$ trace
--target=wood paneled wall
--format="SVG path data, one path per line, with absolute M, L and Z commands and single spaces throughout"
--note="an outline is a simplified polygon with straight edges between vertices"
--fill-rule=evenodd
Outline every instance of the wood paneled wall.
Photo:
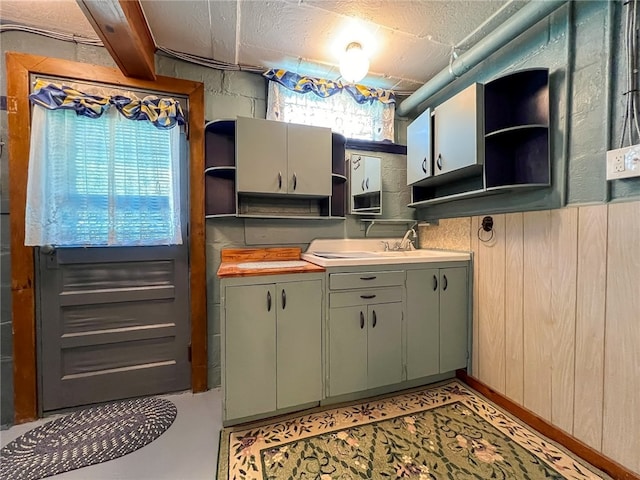
M 474 314 L 473 375 L 496 390 L 632 470 L 640 473 L 640 201 L 501 215 L 494 215 L 494 237 L 487 243 L 476 238 L 482 216 L 471 218 L 471 248 L 475 252 L 474 287 Z

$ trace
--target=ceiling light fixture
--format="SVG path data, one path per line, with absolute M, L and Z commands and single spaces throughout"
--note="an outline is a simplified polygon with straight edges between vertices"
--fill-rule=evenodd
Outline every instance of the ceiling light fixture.
M 347 46 L 340 62 L 340 73 L 344 80 L 351 83 L 355 83 L 363 79 L 367 74 L 369 67 L 369 61 L 360 43 L 356 42 L 350 42 Z

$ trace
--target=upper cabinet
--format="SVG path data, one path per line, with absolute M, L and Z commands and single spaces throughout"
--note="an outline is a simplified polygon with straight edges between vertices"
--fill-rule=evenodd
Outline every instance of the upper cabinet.
M 432 114 L 427 110 L 408 127 L 408 150 L 407 181 L 412 190 L 412 202 L 409 206 L 418 208 L 435 204 L 519 189 L 550 186 L 549 137 L 549 77 L 547 69 L 530 69 L 509 74 L 482 85 L 476 83 L 436 107 Z
M 317 196 L 331 196 L 331 168 L 332 142 L 330 129 L 258 119 L 239 117 L 236 124 L 237 189 L 239 193 L 282 194 Z
M 286 193 L 288 180 L 287 130 L 287 123 L 240 117 L 236 120 L 236 134 L 235 138 L 236 146 L 237 188 L 238 193 L 250 192 L 255 193 Z
M 350 171 L 351 199 L 351 214 L 363 214 L 378 215 L 382 213 L 381 194 L 382 185 L 381 176 L 381 158 L 377 157 L 358 154 L 351 154 Z
M 295 218 L 299 219 L 344 218 L 346 206 L 345 138 L 329 129 L 258 119 L 240 117 L 236 120 L 220 120 L 208 123 L 205 128 L 205 162 L 206 214 L 207 218 L 230 216 L 265 218 Z
M 426 110 L 409 125 L 407 129 L 407 185 L 412 185 L 425 179 L 432 175 L 432 111 L 430 108 Z
M 435 176 L 443 175 L 460 177 L 470 175 L 477 171 L 483 163 L 483 121 L 482 117 L 483 91 L 483 86 L 477 83 L 472 85 L 435 108 L 434 117 L 434 152 L 433 159 Z

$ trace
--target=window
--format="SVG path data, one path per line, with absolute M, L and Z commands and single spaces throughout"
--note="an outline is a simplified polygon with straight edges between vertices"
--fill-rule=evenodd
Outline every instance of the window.
M 310 92 L 304 94 L 293 91 L 274 81 L 269 81 L 268 94 L 267 119 L 331 128 L 348 138 L 375 141 L 394 141 L 394 126 L 395 104 L 376 101 L 360 104 L 345 90 L 328 97 L 322 98 Z
M 26 245 L 90 246 L 108 246 L 181 244 L 179 177 L 180 128 L 158 129 L 151 122 L 126 119 L 113 107 L 97 119 L 78 115 L 72 110 L 49 110 L 37 105 L 33 107 L 32 133 L 27 200 L 26 225 Z

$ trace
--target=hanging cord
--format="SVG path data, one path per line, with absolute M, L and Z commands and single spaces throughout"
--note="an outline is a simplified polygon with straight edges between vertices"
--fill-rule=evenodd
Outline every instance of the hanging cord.
M 638 93 L 639 95 L 638 76 L 638 37 L 637 14 L 637 0 L 628 0 L 625 4 L 627 8 L 626 10 L 624 30 L 624 39 L 626 71 L 626 90 L 623 94 L 625 98 L 624 118 L 620 137 L 619 148 L 624 147 L 625 139 L 627 133 L 629 138 L 629 145 L 635 144 L 634 135 L 634 128 L 636 137 L 640 142 L 639 106 Z
M 494 224 L 493 222 L 493 218 L 489 216 L 485 216 L 481 221 L 481 225 L 478 230 L 477 235 L 479 240 L 484 243 L 487 243 L 493 240 L 495 232 L 493 228 Z M 482 231 L 489 233 L 488 238 L 483 238 Z
M 186 53 L 176 51 L 162 46 L 158 46 L 157 50 L 170 57 L 206 67 L 220 70 L 231 71 L 246 71 L 254 73 L 261 73 L 265 71 L 265 67 L 232 64 L 218 61 Z M 58 40 L 79 44 L 100 47 L 104 47 L 103 42 L 96 38 L 84 37 L 70 34 L 66 34 L 38 28 L 12 24 L 0 24 L 0 33 L 11 31 L 18 31 L 30 33 Z

